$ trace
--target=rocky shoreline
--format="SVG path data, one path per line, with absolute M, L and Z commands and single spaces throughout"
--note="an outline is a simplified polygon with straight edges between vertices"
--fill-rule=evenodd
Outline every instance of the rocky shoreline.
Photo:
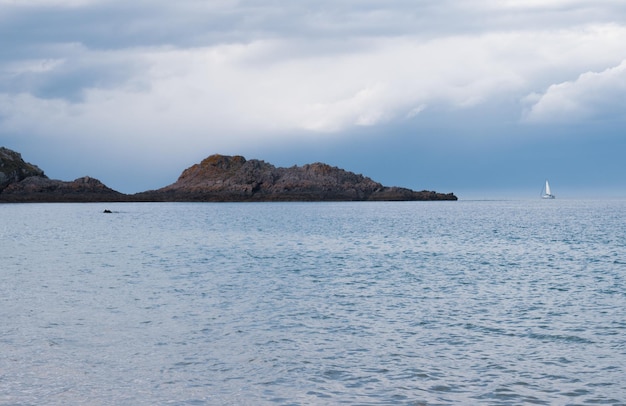
M 0 202 L 208 202 L 319 201 L 413 201 L 458 200 L 453 193 L 440 193 L 432 191 L 415 191 L 406 188 L 385 186 L 364 176 L 322 163 L 317 163 L 287 168 L 280 168 L 256 159 L 247 160 L 241 156 L 212 155 L 183 171 L 175 183 L 156 190 L 151 190 L 130 195 L 118 192 L 108 187 L 98 180 L 87 176 L 69 182 L 50 179 L 35 165 L 25 162 L 19 153 L 2 147 L 0 151 Z

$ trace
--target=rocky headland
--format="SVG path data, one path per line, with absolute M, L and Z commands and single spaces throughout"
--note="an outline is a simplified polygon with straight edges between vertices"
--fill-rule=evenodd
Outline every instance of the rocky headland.
M 65 181 L 49 179 L 42 170 L 35 165 L 25 162 L 19 153 L 0 146 L 0 202 L 94 202 L 123 201 L 127 200 L 126 195 L 109 188 L 98 180 L 87 176 L 79 178 L 73 181 Z
M 108 187 L 98 180 L 87 176 L 79 178 L 73 181 L 63 181 L 50 179 L 44 176 L 33 176 L 25 179 L 18 183 L 12 184 L 0 192 L 0 202 L 12 202 L 16 203 L 23 202 L 120 202 L 129 200 L 127 196 Z
M 36 166 L 24 161 L 19 153 L 3 147 L 0 147 L 0 192 L 10 185 L 21 181 L 29 177 L 37 176 L 41 177 L 45 177 L 44 172 Z
M 23 160 L 20 154 L 5 148 L 0 148 L 0 202 L 109 202 L 132 201 L 157 202 L 185 202 L 196 201 L 219 202 L 262 201 L 405 201 L 458 200 L 453 193 L 444 194 L 431 191 L 416 191 L 399 187 L 387 187 L 366 177 L 321 163 L 316 163 L 286 168 L 276 167 L 263 161 L 254 159 L 248 160 L 241 156 L 213 155 L 183 171 L 176 182 L 163 188 L 130 195 L 123 194 L 109 188 L 97 179 L 86 176 L 70 182 L 50 179 L 38 167 Z

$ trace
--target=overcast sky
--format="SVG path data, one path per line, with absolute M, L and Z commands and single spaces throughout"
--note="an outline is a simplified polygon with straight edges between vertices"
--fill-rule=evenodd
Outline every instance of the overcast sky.
M 554 193 L 561 197 L 626 196 L 626 0 L 309 0 L 289 1 L 255 0 L 0 0 L 0 145 L 21 152 L 24 159 L 41 167 L 49 177 L 68 180 L 89 174 L 115 189 L 126 193 L 161 187 L 173 182 L 185 168 L 214 153 L 238 154 L 283 166 L 321 161 L 363 174 L 385 184 L 456 193 L 459 197 L 538 196 L 545 177 L 550 179 Z

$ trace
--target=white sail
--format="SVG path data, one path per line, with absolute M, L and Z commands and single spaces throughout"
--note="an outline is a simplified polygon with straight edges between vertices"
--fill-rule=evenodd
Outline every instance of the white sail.
M 541 196 L 544 199 L 554 199 L 555 197 L 552 193 L 548 181 L 546 180 L 544 189 Z

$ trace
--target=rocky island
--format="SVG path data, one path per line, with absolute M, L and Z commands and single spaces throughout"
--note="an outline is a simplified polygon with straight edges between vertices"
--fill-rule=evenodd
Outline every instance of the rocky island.
M 263 161 L 254 159 L 248 160 L 241 156 L 212 155 L 184 171 L 175 183 L 160 189 L 136 194 L 137 199 L 151 201 L 355 201 L 420 200 L 457 200 L 453 194 L 444 194 L 427 191 L 416 192 L 409 189 L 396 187 L 386 187 L 366 177 L 321 163 L 316 163 L 286 168 L 279 168 Z
M 86 176 L 70 182 L 49 179 L 38 167 L 23 160 L 20 154 L 5 148 L 0 148 L 0 202 L 130 202 L 134 201 L 149 202 L 184 202 L 299 201 L 411 201 L 458 200 L 453 193 L 444 194 L 431 191 L 414 191 L 406 188 L 385 186 L 364 176 L 322 163 L 316 163 L 286 168 L 281 168 L 257 159 L 247 160 L 241 156 L 212 155 L 183 171 L 176 182 L 160 189 L 147 191 L 131 195 L 122 194 L 108 187 L 96 179 Z

